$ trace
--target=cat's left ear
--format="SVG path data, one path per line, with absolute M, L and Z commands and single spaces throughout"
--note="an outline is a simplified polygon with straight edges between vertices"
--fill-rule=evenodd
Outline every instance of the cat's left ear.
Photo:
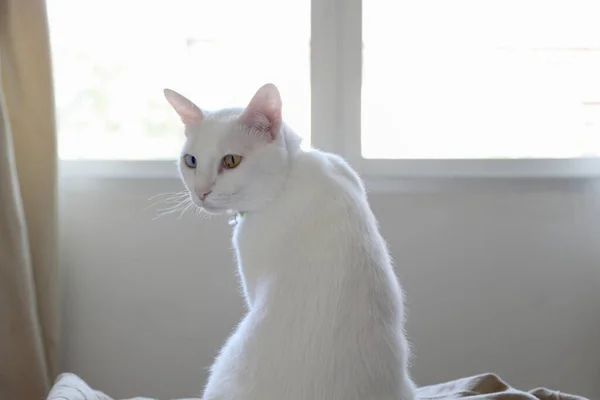
M 268 83 L 261 87 L 255 94 L 239 118 L 240 122 L 244 124 L 249 125 L 261 131 L 269 134 L 272 140 L 276 138 L 280 130 L 282 122 L 282 103 L 280 94 L 278 89 L 273 83 Z
M 164 89 L 164 93 L 165 97 L 169 103 L 177 113 L 185 125 L 193 125 L 202 121 L 204 117 L 200 108 L 190 100 L 173 90 L 169 89 Z

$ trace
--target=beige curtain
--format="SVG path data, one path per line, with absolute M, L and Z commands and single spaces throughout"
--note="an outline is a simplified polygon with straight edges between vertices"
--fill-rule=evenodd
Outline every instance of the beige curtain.
M 58 369 L 58 340 L 59 336 L 58 299 L 56 151 L 55 125 L 47 21 L 44 0 L 0 0 L 0 272 L 0 400 L 37 400 L 45 398 Z

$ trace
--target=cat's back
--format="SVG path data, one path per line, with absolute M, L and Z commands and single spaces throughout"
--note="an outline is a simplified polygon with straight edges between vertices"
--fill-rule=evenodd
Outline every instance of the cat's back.
M 311 186 L 315 192 L 319 193 L 324 197 L 329 196 L 333 196 L 339 199 L 345 195 L 350 196 L 358 201 L 362 201 L 366 200 L 366 193 L 362 180 L 350 165 L 341 157 L 337 155 L 316 150 L 311 150 L 298 155 L 296 162 L 295 174 L 294 178 L 300 186 Z
M 325 239 L 333 240 L 332 235 L 338 239 L 335 243 L 352 247 L 356 251 L 369 242 L 376 244 L 379 250 L 383 250 L 383 243 L 379 233 L 377 221 L 370 207 L 364 183 L 356 171 L 342 158 L 336 155 L 319 151 L 311 151 L 303 154 L 298 159 L 297 171 L 292 179 L 295 193 L 289 197 L 298 203 L 295 208 L 304 217 L 296 219 L 300 225 L 309 224 L 319 226 L 319 234 L 323 235 Z
M 260 214 L 246 216 L 235 230 L 234 241 L 246 295 L 251 310 L 226 348 L 213 375 L 214 383 L 209 392 L 225 384 L 234 376 L 236 392 L 226 399 L 353 400 L 413 400 L 412 389 L 406 369 L 408 349 L 401 327 L 403 310 L 401 289 L 392 270 L 388 253 L 368 204 L 363 184 L 354 170 L 341 157 L 317 151 L 301 152 L 296 158 L 283 194 L 271 207 Z
M 290 263 L 289 254 L 304 254 L 298 262 L 311 261 L 333 265 L 346 265 L 345 260 L 333 260 L 332 257 L 344 254 L 351 256 L 363 256 L 367 253 L 380 255 L 383 263 L 387 263 L 387 253 L 379 234 L 375 218 L 369 206 L 365 189 L 361 179 L 344 159 L 336 155 L 315 150 L 299 153 L 293 163 L 283 195 L 258 217 L 248 217 L 237 229 L 234 235 L 234 241 L 242 256 L 252 257 L 258 263 L 272 262 L 280 257 Z M 364 249 L 365 245 L 377 247 L 377 249 Z M 364 254 L 351 255 L 356 252 Z
M 241 250 L 248 249 L 247 253 L 256 253 L 263 246 L 272 249 L 268 257 L 273 258 L 272 248 L 280 242 L 283 249 L 295 246 L 305 250 L 311 243 L 320 243 L 331 240 L 331 235 L 337 236 L 341 241 L 345 237 L 336 233 L 340 229 L 344 231 L 359 229 L 374 219 L 370 212 L 363 183 L 358 175 L 343 158 L 336 155 L 315 150 L 298 152 L 294 160 L 282 195 L 262 212 L 260 217 L 248 217 L 237 228 L 234 234 L 234 242 Z

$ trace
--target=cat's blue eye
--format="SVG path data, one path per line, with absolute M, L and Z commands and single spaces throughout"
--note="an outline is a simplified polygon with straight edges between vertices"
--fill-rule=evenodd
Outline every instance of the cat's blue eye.
M 197 162 L 196 163 L 196 159 L 193 155 L 187 154 L 185 155 L 184 156 L 184 161 L 188 168 L 196 168 Z

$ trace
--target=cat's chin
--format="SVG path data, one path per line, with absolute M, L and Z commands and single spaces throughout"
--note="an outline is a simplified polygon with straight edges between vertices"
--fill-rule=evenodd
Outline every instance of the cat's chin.
M 204 212 L 210 215 L 216 215 L 214 216 L 223 215 L 229 215 L 230 213 L 228 209 L 224 209 L 205 204 L 204 203 L 201 207 L 201 208 Z

